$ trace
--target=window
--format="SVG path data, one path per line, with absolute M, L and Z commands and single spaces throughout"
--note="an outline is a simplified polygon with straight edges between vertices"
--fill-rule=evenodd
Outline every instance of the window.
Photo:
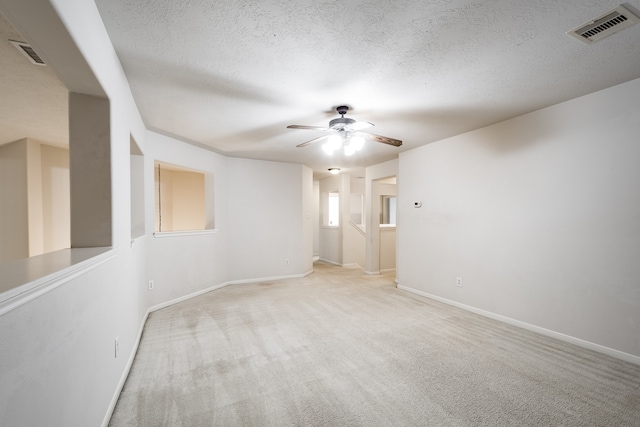
M 213 214 L 212 209 L 206 209 L 207 203 L 207 197 L 206 187 L 211 187 L 212 175 L 164 163 L 156 162 L 154 170 L 155 180 L 155 232 L 168 232 L 213 229 Z M 212 194 L 212 190 L 207 193 Z
M 332 226 L 339 226 L 340 209 L 339 194 L 338 192 L 332 192 L 328 194 L 328 218 L 327 225 Z

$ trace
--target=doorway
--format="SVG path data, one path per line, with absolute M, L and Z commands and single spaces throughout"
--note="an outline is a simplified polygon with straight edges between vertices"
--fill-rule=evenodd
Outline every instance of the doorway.
M 379 221 L 377 229 L 373 228 L 371 232 L 378 233 L 378 265 L 380 273 L 394 271 L 396 267 L 396 216 L 397 194 L 397 180 L 395 176 L 375 180 L 373 183 L 371 202 L 379 205 Z

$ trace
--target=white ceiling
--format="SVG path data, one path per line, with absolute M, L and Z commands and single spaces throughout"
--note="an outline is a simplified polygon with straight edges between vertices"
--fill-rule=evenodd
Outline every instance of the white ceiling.
M 526 1 L 418 0 L 268 0 L 96 0 L 97 5 L 128 78 L 135 99 L 147 128 L 200 145 L 207 146 L 227 155 L 308 164 L 319 175 L 335 165 L 349 171 L 397 157 L 398 152 L 491 124 L 640 77 L 640 24 L 589 46 L 564 33 L 620 5 L 617 1 L 551 0 Z M 318 143 L 299 149 L 294 146 L 323 134 L 319 131 L 285 129 L 290 124 L 324 126 L 337 115 L 330 110 L 341 103 L 353 107 L 349 117 L 374 123 L 371 132 L 405 141 L 401 149 L 371 141 L 354 157 L 326 156 Z M 639 14 L 640 0 L 634 0 L 626 4 Z M 1 86 L 3 99 L 7 87 Z

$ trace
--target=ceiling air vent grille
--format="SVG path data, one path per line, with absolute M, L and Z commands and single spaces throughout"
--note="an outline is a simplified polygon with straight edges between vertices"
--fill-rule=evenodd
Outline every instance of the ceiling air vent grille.
M 568 32 L 567 34 L 585 43 L 590 44 L 603 39 L 613 34 L 640 22 L 640 18 L 625 7 L 621 5 L 613 10 L 599 17 Z
M 24 42 L 9 40 L 10 43 L 24 55 L 28 58 L 31 63 L 38 65 L 46 66 L 45 62 L 44 62 L 30 45 Z

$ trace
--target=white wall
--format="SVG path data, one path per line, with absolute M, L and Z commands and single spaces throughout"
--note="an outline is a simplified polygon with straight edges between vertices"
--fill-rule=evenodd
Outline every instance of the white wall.
M 364 178 L 354 178 L 353 175 L 350 179 L 350 187 L 349 222 L 345 224 L 344 235 L 345 243 L 344 260 L 344 264 L 356 264 L 363 269 L 366 261 L 366 234 L 364 230 L 365 226 L 364 198 L 365 192 L 365 183 Z
M 37 141 L 26 138 L 0 147 L 0 263 L 38 255 L 70 247 L 70 234 L 69 171 L 68 150 L 43 144 Z
M 50 2 L 40 0 L 3 0 L 0 11 L 35 48 L 71 91 L 109 96 L 110 117 L 109 158 L 110 170 L 112 215 L 108 230 L 113 234 L 113 249 L 106 249 L 107 257 L 98 264 L 43 284 L 56 286 L 51 290 L 21 305 L 8 306 L 3 303 L 0 315 L 0 335 L 4 343 L 0 348 L 0 424 L 9 426 L 70 425 L 96 426 L 103 422 L 124 374 L 146 311 L 146 248 L 144 242 L 131 247 L 129 170 L 130 134 L 134 135 L 138 143 L 144 148 L 143 126 L 117 58 L 107 37 L 93 2 L 69 1 L 55 1 L 55 9 Z M 83 253 L 82 249 L 64 250 L 70 261 L 59 265 L 53 262 L 59 254 L 45 254 L 25 262 L 25 271 L 36 272 L 38 268 L 65 267 L 73 264 L 75 256 Z M 120 343 L 120 356 L 114 358 L 114 343 L 117 336 Z M 103 188 L 93 189 L 100 193 Z
M 366 234 L 363 229 L 351 222 L 344 225 L 344 238 L 345 242 L 344 247 L 344 253 L 343 264 L 348 265 L 356 264 L 363 269 L 366 261 L 365 257 L 366 249 Z
M 478 130 L 401 153 L 398 216 L 398 277 L 400 285 L 456 303 L 640 357 L 640 190 L 640 138 L 640 79 Z M 463 287 L 456 287 L 456 276 L 463 277 Z M 422 208 L 413 208 L 413 201 L 422 201 Z
M 46 145 L 41 145 L 42 173 L 43 239 L 44 253 L 70 247 L 70 204 L 69 171 L 69 154 L 68 149 Z
M 149 247 L 148 278 L 154 280 L 155 289 L 149 293 L 150 305 L 154 306 L 230 281 L 230 274 L 228 266 L 229 256 L 227 248 L 229 232 L 226 207 L 229 203 L 227 184 L 228 159 L 221 155 L 192 146 L 153 132 L 146 132 L 147 147 L 145 157 L 147 178 L 146 182 L 147 214 L 146 222 L 149 232 L 153 230 L 155 221 L 154 194 L 154 161 L 164 162 L 203 172 L 213 177 L 213 187 L 211 197 L 215 202 L 216 233 L 194 235 L 182 234 L 166 237 L 149 237 L 147 243 Z
M 312 198 L 313 202 L 312 209 L 313 235 L 313 256 L 319 256 L 320 252 L 320 190 L 319 181 L 315 180 L 313 182 L 313 191 Z
M 365 220 L 364 202 L 365 188 L 365 183 L 364 178 L 357 178 L 351 177 L 350 188 L 350 219 L 356 224 L 362 225 L 364 228 Z
M 317 230 L 317 222 L 315 222 L 317 211 L 314 210 L 317 199 L 315 199 L 315 190 L 313 176 L 313 170 L 306 166 L 302 166 L 302 176 L 301 180 L 302 190 L 302 248 L 303 252 L 302 257 L 301 271 L 304 273 L 311 272 L 313 268 L 314 244 L 314 236 Z
M 136 141 L 131 140 L 131 144 L 134 149 L 130 157 L 130 173 L 131 181 L 130 185 L 131 191 L 130 197 L 131 203 L 131 237 L 134 239 L 145 235 L 146 226 L 145 209 L 145 164 L 144 157 L 137 147 Z
M 0 294 L 0 367 L 0 425 L 38 426 L 43 425 L 99 425 L 107 420 L 135 352 L 135 347 L 149 307 L 157 307 L 235 280 L 255 280 L 267 277 L 305 274 L 312 269 L 313 227 L 313 187 L 311 170 L 305 166 L 230 158 L 145 130 L 123 72 L 92 2 L 53 0 L 3 0 L 0 10 L 37 50 L 71 92 L 70 121 L 82 138 L 72 140 L 71 185 L 91 183 L 98 199 L 70 191 L 79 213 L 87 212 L 93 200 L 105 205 L 108 214 L 100 219 L 98 236 L 111 244 L 96 256 L 94 249 L 71 249 L 24 260 L 7 275 L 0 265 L 1 289 L 16 292 Z M 153 237 L 154 217 L 153 164 L 157 160 L 207 172 L 205 187 L 215 189 L 205 195 L 206 210 L 215 214 L 207 220 L 207 228 L 215 226 L 215 232 L 200 234 L 180 234 L 170 237 Z M 3 285 L 6 278 L 38 291 L 28 299 L 14 297 L 18 292 Z M 138 222 L 141 207 L 132 197 L 141 197 L 137 173 L 142 165 L 144 221 Z M 85 235 L 75 220 L 70 226 L 80 241 Z M 45 280 L 33 282 L 39 271 L 55 272 Z M 136 233 L 143 222 L 145 236 L 132 241 L 132 230 Z M 84 215 L 82 225 L 91 233 L 91 215 Z M 100 144 L 96 151 L 105 155 L 91 156 L 92 144 Z M 114 357 L 115 337 L 119 338 L 119 356 Z M 155 280 L 155 290 L 147 290 L 148 280 Z M 131 152 L 140 155 L 131 167 Z M 83 106 L 97 106 L 94 114 Z M 81 164 L 85 154 L 91 163 Z M 132 139 L 138 147 L 132 151 Z
M 3 145 L 0 149 L 0 263 L 12 261 L 29 256 L 28 225 L 28 210 L 27 195 L 28 189 L 26 143 L 26 139 Z
M 312 178 L 309 177 L 310 169 L 302 165 L 233 158 L 229 158 L 229 203 L 228 201 L 230 272 L 233 280 L 241 280 L 305 274 L 310 271 L 313 253 L 311 208 L 313 189 Z
M 99 426 L 109 413 L 134 351 L 147 309 L 227 281 L 305 273 L 313 251 L 305 237 L 308 170 L 303 166 L 228 158 L 146 131 L 131 95 L 128 84 L 93 3 L 76 0 L 2 0 L 0 11 L 29 41 L 72 92 L 109 97 L 109 175 L 112 248 L 104 249 L 107 256 L 94 266 L 66 277 L 53 289 L 15 308 L 1 304 L 0 325 L 0 424 L 12 426 L 68 425 Z M 404 285 L 640 356 L 639 330 L 639 211 L 637 162 L 640 82 L 635 82 L 401 155 L 399 226 L 399 273 Z M 157 159 L 213 172 L 215 176 L 216 234 L 153 238 L 153 161 Z M 145 159 L 146 238 L 131 243 L 130 137 L 136 140 Z M 367 168 L 367 179 L 395 175 L 393 163 Z M 44 255 L 27 263 L 32 268 L 49 263 L 54 258 Z M 457 274 L 465 277 L 462 289 L 450 287 Z M 426 204 L 417 211 L 406 204 L 416 199 Z M 114 357 L 114 337 L 119 337 L 121 355 Z M 147 279 L 156 280 L 156 291 L 147 291 Z M 64 251 L 72 258 L 83 250 Z M 246 268 L 259 257 L 265 262 Z M 284 207 L 296 205 L 295 213 Z
M 28 228 L 29 256 L 35 256 L 44 253 L 43 212 L 43 192 L 42 169 L 42 157 L 40 148 L 40 144 L 27 138 L 26 144 L 27 162 L 27 176 L 28 188 L 26 192 L 28 208 Z

